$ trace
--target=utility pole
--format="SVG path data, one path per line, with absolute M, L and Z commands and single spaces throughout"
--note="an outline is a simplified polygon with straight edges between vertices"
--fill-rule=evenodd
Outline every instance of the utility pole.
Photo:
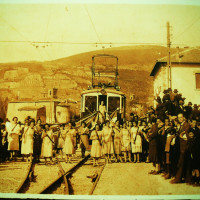
M 171 23 L 167 22 L 167 46 L 168 50 L 167 61 L 168 71 L 167 69 L 168 73 L 168 88 L 172 88 L 171 79 L 171 55 L 170 48 L 171 44 L 170 39 L 170 24 Z

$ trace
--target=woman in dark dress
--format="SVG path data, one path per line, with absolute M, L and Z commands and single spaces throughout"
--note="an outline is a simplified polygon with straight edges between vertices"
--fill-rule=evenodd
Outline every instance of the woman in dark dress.
M 35 127 L 34 140 L 34 149 L 33 147 L 34 158 L 36 162 L 40 162 L 41 147 L 42 143 L 42 137 L 41 139 L 42 131 L 41 120 L 39 119 L 38 118 L 37 123 Z
M 154 169 L 155 170 L 150 170 L 152 171 L 148 173 L 150 174 L 154 174 L 153 175 L 159 174 L 160 168 L 158 154 L 158 137 L 159 139 L 158 130 L 158 126 L 156 122 L 156 118 L 153 118 L 152 121 L 152 126 L 149 132 L 147 138 L 148 136 L 149 144 L 149 161 L 153 163 Z
M 187 144 L 188 152 L 187 150 L 186 159 L 186 173 L 185 182 L 189 184 L 193 184 L 199 186 L 200 176 L 199 170 L 200 162 L 200 149 L 198 140 L 195 134 L 195 132 L 191 127 L 189 130 L 189 138 Z

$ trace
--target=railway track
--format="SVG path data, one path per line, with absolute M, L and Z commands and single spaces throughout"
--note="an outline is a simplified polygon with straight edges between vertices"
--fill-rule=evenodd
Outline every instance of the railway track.
M 75 157 L 73 160 L 73 164 L 67 164 L 57 157 L 54 161 L 55 165 L 45 165 L 44 162 L 38 163 L 33 162 L 25 164 L 27 170 L 21 170 L 20 173 L 24 173 L 22 178 L 14 188 L 18 188 L 13 191 L 16 193 L 41 194 L 54 194 L 77 195 L 92 195 L 98 182 L 105 165 L 104 159 L 100 159 L 99 166 L 93 167 L 92 160 L 89 155 L 82 159 Z
M 57 158 L 59 168 L 60 170 L 61 175 L 54 181 L 50 183 L 43 189 L 38 193 L 41 194 L 50 194 L 54 193 L 55 190 L 58 190 L 58 188 L 62 187 L 62 192 L 58 193 L 61 194 L 70 194 L 69 190 L 69 186 L 67 178 L 68 177 L 73 173 L 79 168 L 89 159 L 90 155 L 89 155 L 82 159 L 68 170 L 65 172 L 63 168 L 61 163 L 60 163 L 58 159 Z M 64 186 L 62 185 L 64 184 Z M 64 180 L 64 183 L 63 182 Z
M 26 180 L 29 173 L 31 167 L 30 163 L 26 162 L 22 162 L 21 159 L 16 160 L 18 161 L 9 161 L 1 162 L 0 165 L 0 193 L 14 193 L 18 192 L 25 181 Z
M 75 168 L 70 171 L 65 173 L 65 177 L 66 175 L 68 189 L 67 190 L 69 195 L 92 195 L 95 189 L 105 165 L 104 159 L 101 159 L 99 163 L 99 166 L 93 167 L 92 163 L 92 159 L 88 157 L 83 163 L 79 165 Z M 63 192 L 63 188 L 65 188 L 65 182 L 62 182 L 61 185 L 51 192 L 51 194 L 64 194 Z
M 28 169 L 24 179 L 22 181 L 18 188 L 17 187 L 16 193 L 22 193 L 23 189 L 24 191 L 24 187 L 27 183 L 28 184 L 29 181 L 32 181 L 32 179 L 34 175 L 33 176 L 34 168 L 35 164 L 33 160 L 32 162 L 29 163 Z

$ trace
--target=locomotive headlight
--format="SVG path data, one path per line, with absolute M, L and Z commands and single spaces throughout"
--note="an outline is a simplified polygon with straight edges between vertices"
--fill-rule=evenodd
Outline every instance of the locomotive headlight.
M 120 91 L 120 86 L 116 86 L 116 90 L 119 91 Z
M 91 90 L 92 88 L 92 86 L 90 85 L 88 85 L 88 90 Z

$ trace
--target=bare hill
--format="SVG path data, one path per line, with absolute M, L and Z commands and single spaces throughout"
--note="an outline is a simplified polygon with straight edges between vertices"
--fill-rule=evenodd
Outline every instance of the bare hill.
M 139 103 L 146 103 L 150 106 L 153 102 L 153 80 L 149 75 L 156 60 L 166 55 L 167 51 L 165 47 L 157 46 L 128 46 L 126 47 L 119 47 L 106 49 L 98 51 L 88 52 L 56 60 L 44 62 L 30 62 L 8 63 L 0 64 L 0 101 L 3 103 L 1 107 L 1 115 L 5 118 L 6 103 L 7 101 L 21 99 L 34 99 L 36 100 L 42 98 L 42 93 L 52 88 L 58 88 L 58 98 L 63 99 L 70 98 L 79 101 L 81 91 L 86 90 L 91 83 L 91 70 L 92 56 L 96 54 L 109 54 L 118 56 L 119 60 L 119 85 L 121 86 L 121 90 L 127 95 L 127 101 L 131 95 L 135 95 L 138 99 Z M 78 110 L 79 105 L 77 107 Z

